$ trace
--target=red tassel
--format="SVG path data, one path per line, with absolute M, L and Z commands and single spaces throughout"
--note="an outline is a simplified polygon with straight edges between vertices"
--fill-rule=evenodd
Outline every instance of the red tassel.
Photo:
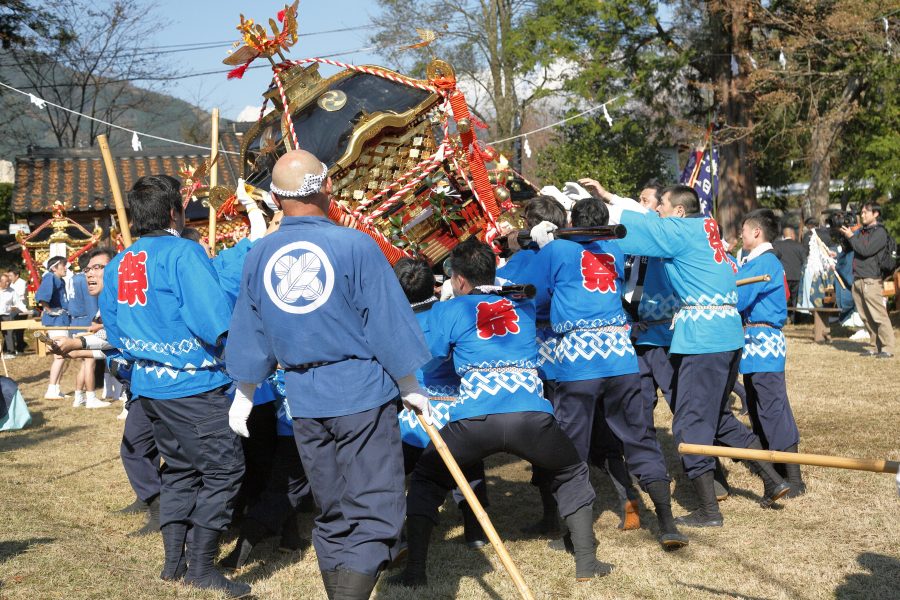
M 277 17 L 279 22 L 284 22 L 284 21 L 286 14 L 286 10 L 284 9 L 277 13 Z
M 241 79 L 252 61 L 248 61 L 243 65 L 234 69 L 228 73 L 227 78 L 229 80 L 237 78 L 237 79 Z

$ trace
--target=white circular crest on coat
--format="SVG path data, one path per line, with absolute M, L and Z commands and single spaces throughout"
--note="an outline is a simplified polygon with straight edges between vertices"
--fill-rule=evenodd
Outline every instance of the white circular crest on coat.
M 333 268 L 327 256 L 320 247 L 310 242 L 298 241 L 282 247 L 269 258 L 264 270 L 264 286 L 270 300 L 283 311 L 294 314 L 304 314 L 312 312 L 327 302 L 333 289 L 335 277 Z

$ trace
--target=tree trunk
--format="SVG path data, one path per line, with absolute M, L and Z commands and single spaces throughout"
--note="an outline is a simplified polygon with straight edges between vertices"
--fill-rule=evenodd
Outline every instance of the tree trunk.
M 846 84 L 842 93 L 824 115 L 818 116 L 812 130 L 809 149 L 810 180 L 804 210 L 804 217 L 811 216 L 817 218 L 827 209 L 830 200 L 831 158 L 835 143 L 839 138 L 848 122 L 853 119 L 854 107 L 865 84 L 859 76 L 853 76 Z
M 742 134 L 719 148 L 719 185 L 717 218 L 724 238 L 732 243 L 739 238 L 742 218 L 749 211 L 757 208 L 755 168 L 752 156 L 753 147 L 751 106 L 752 98 L 746 93 L 748 68 L 744 59 L 751 47 L 751 25 L 749 21 L 750 4 L 745 0 L 727 0 L 721 4 L 721 13 L 714 15 L 713 23 L 721 37 L 718 47 L 725 50 L 717 62 L 717 92 L 720 110 L 724 114 L 726 125 Z M 739 62 L 739 72 L 735 75 L 731 69 L 731 55 Z

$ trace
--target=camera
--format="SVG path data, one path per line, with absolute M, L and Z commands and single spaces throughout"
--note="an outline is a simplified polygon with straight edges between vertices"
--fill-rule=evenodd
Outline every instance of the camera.
M 843 237 L 840 231 L 841 227 L 854 227 L 857 223 L 857 213 L 851 207 L 846 210 L 836 210 L 829 214 L 826 220 L 828 230 L 834 243 L 841 242 Z

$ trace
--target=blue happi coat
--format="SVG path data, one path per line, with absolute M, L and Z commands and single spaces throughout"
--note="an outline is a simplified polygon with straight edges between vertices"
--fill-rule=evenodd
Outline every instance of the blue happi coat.
M 45 302 L 49 305 L 51 310 L 64 309 L 63 313 L 57 316 L 50 315 L 48 310 L 43 311 L 41 317 L 41 324 L 47 326 L 68 326 L 70 323 L 70 317 L 67 311 L 68 307 L 68 300 L 65 287 L 65 281 L 50 272 L 44 274 L 39 287 L 35 294 L 35 299 L 36 303 Z
M 642 293 L 638 306 L 638 319 L 646 325 L 638 328 L 634 340 L 634 345 L 656 346 L 667 347 L 671 345 L 673 333 L 672 326 L 672 319 L 678 307 L 678 300 L 668 280 L 662 259 L 656 258 L 646 258 L 647 261 Z
M 72 326 L 85 326 L 90 325 L 98 310 L 98 301 L 96 297 L 89 294 L 85 274 L 83 273 L 78 273 L 73 276 L 72 286 L 73 290 L 73 296 L 68 303 L 68 310 Z
M 740 366 L 740 373 L 775 372 L 783 372 L 785 368 L 786 352 L 785 338 L 782 330 L 787 318 L 787 303 L 784 282 L 784 272 L 782 264 L 773 251 L 769 250 L 740 265 L 739 278 L 746 278 L 763 275 L 770 275 L 770 281 L 743 285 L 738 288 L 738 309 L 745 325 L 744 336 L 744 346 Z
M 451 356 L 443 359 L 433 359 L 416 372 L 416 378 L 431 400 L 432 413 L 435 427 L 439 429 L 452 420 L 457 411 L 460 377 L 456 372 Z M 424 449 L 430 442 L 430 438 L 418 422 L 417 416 L 405 408 L 398 413 L 402 442 Z M 431 303 L 414 309 L 417 320 L 423 331 L 428 331 L 432 305 Z
M 537 365 L 540 376 L 544 381 L 556 380 L 555 362 L 556 358 L 556 349 L 560 336 L 553 331 L 552 324 L 550 320 L 550 308 L 549 303 L 543 303 L 536 307 L 536 326 L 538 350 L 538 360 Z M 536 278 L 532 271 L 535 265 L 539 250 L 536 244 L 532 244 L 516 253 L 497 272 L 497 277 L 502 278 L 512 284 L 533 284 Z
M 636 373 L 639 369 L 634 349 L 629 336 L 630 328 L 621 300 L 624 283 L 624 255 L 616 241 L 599 241 L 585 244 L 559 239 L 551 242 L 540 250 L 535 268 L 536 303 L 539 308 L 549 307 L 553 330 L 560 336 L 556 349 L 556 378 L 560 381 L 578 381 Z
M 671 352 L 677 354 L 705 354 L 735 350 L 743 346 L 743 333 L 740 316 L 737 309 L 736 265 L 724 249 L 716 222 L 711 218 L 694 217 L 684 218 L 660 218 L 654 213 L 643 214 L 626 210 L 622 215 L 621 222 L 627 229 L 627 236 L 618 242 L 625 252 L 661 258 L 666 275 L 680 306 L 675 315 Z
M 322 418 L 356 414 L 382 405 L 399 395 L 395 380 L 411 374 L 430 359 L 425 340 L 393 271 L 374 241 L 364 233 L 337 225 L 325 217 L 285 217 L 278 231 L 257 241 L 245 260 L 240 291 L 232 320 L 226 352 L 228 374 L 237 382 L 259 383 L 267 378 L 279 363 L 285 370 L 285 388 L 292 416 L 303 418 Z
M 236 302 L 239 290 L 244 261 L 254 242 L 245 237 L 232 247 L 221 250 L 211 261 L 212 265 L 222 289 L 229 298 L 233 306 Z
M 231 383 L 219 358 L 221 337 L 227 332 L 232 306 L 220 287 L 208 257 L 199 244 L 167 234 L 148 234 L 111 260 L 104 270 L 104 288 L 100 296 L 100 309 L 109 343 L 122 350 L 125 356 L 134 361 L 131 389 L 135 396 L 164 400 L 191 396 Z
M 516 299 L 490 294 L 474 293 L 436 304 L 431 310 L 424 333 L 435 361 L 451 358 L 460 382 L 458 399 L 451 412 L 450 421 L 491 414 L 532 411 L 553 413 L 551 405 L 543 396 L 543 386 L 536 369 L 537 352 L 533 301 Z

